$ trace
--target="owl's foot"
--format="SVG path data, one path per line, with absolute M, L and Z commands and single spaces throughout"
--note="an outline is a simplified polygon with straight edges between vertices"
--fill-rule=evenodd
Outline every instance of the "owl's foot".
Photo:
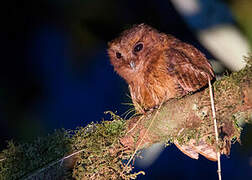
M 150 108 L 146 109 L 143 109 L 143 114 L 150 113 L 151 113 L 160 107 L 157 105 Z
M 150 109 L 151 112 L 159 108 L 159 106 L 157 105 L 155 106 Z

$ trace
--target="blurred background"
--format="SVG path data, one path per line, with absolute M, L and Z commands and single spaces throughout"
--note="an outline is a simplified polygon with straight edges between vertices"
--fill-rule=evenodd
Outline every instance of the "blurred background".
M 130 0 L 126 1 L 110 0 L 37 0 L 35 1 L 8 1 L 6 6 L 2 6 L 4 17 L 2 29 L 7 32 L 2 33 L 2 47 L 0 93 L 0 151 L 6 146 L 6 141 L 12 139 L 16 141 L 26 141 L 38 136 L 43 136 L 60 128 L 73 129 L 79 126 L 84 126 L 92 121 L 97 122 L 103 119 L 109 119 L 102 112 L 109 110 L 122 114 L 131 107 L 122 104 L 130 101 L 127 85 L 113 70 L 107 55 L 107 42 L 118 36 L 121 31 L 138 23 L 146 23 L 163 32 L 171 34 L 184 41 L 193 45 L 203 52 L 211 62 L 218 77 L 224 72 L 238 70 L 244 66 L 243 56 L 248 56 L 252 42 L 252 0 L 170 0 Z M 155 161 L 148 167 L 137 166 L 135 170 L 144 169 L 147 174 L 138 179 L 217 179 L 217 164 L 200 157 L 200 160 L 193 160 L 181 153 L 176 147 L 172 145 L 162 151 Z M 223 179 L 231 179 L 252 178 L 252 125 L 246 125 L 242 134 L 242 146 L 237 143 L 232 146 L 230 157 L 222 157 L 222 173 Z

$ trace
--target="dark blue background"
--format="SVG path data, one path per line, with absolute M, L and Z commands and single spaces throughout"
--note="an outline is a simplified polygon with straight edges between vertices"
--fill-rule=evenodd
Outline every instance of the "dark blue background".
M 113 39 L 124 29 L 133 24 L 145 22 L 164 32 L 172 34 L 182 40 L 192 44 L 205 53 L 209 59 L 213 57 L 199 43 L 195 37 L 197 30 L 196 21 L 201 21 L 195 17 L 184 20 L 175 10 L 169 1 L 154 0 L 140 1 L 118 1 L 114 0 L 106 1 L 62 1 L 48 1 L 39 0 L 35 1 L 11 1 L 6 8 L 6 23 L 3 28 L 7 33 L 3 34 L 3 50 L 1 64 L 1 109 L 0 114 L 1 122 L 0 131 L 1 149 L 6 146 L 6 140 L 26 141 L 35 137 L 47 134 L 58 128 L 73 129 L 79 126 L 84 126 L 93 121 L 99 121 L 103 118 L 107 118 L 102 112 L 109 110 L 123 114 L 129 107 L 122 104 L 130 101 L 127 85 L 114 71 L 110 64 L 106 50 L 108 41 Z M 147 174 L 138 179 L 217 179 L 217 164 L 201 157 L 199 160 L 193 160 L 183 154 L 173 146 L 167 147 L 155 163 L 145 170 Z M 251 136 L 249 125 L 243 133 L 244 145 L 236 144 L 232 146 L 230 157 L 223 157 L 222 164 L 223 179 L 229 179 L 252 178 L 252 160 L 251 145 L 248 140 Z M 221 12 L 209 19 L 209 26 L 221 23 L 234 23 L 229 11 L 221 6 Z M 207 21 L 200 27 L 208 28 Z M 191 22 L 195 25 L 190 26 Z M 207 1 L 204 2 L 207 7 Z

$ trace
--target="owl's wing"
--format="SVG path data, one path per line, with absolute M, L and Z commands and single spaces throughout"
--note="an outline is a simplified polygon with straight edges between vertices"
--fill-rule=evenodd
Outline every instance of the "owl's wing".
M 214 74 L 211 66 L 208 61 L 203 54 L 194 47 L 188 44 L 179 41 L 179 42 L 172 46 L 164 52 L 167 59 L 167 68 L 168 72 L 172 77 L 176 78 L 179 84 L 183 89 L 186 93 L 187 92 L 195 91 L 202 87 L 206 85 L 208 81 L 208 77 L 211 80 L 214 76 Z
M 181 42 L 177 40 L 170 48 L 166 50 L 165 54 L 168 73 L 174 78 L 176 79 L 179 85 L 183 90 L 186 93 L 195 91 L 199 89 L 207 84 L 209 79 L 211 80 L 214 76 L 214 74 L 211 66 L 203 54 L 194 47 L 188 44 Z M 185 154 L 194 159 L 198 159 L 198 153 L 204 156 L 208 159 L 213 161 L 217 161 L 217 155 L 215 150 L 211 146 L 206 143 L 204 139 L 200 139 L 200 143 L 196 143 L 195 140 L 192 140 L 186 144 L 182 145 L 175 141 L 175 145 Z

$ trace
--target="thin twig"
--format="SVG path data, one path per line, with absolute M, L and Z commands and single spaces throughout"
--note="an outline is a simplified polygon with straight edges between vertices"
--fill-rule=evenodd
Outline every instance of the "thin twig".
M 84 151 L 86 149 L 81 149 L 83 150 L 80 150 L 76 152 L 62 158 L 61 161 L 61 165 L 62 165 L 64 160 L 69 158 L 75 155 Z
M 162 103 L 160 105 L 153 118 L 151 121 L 150 125 L 148 127 L 139 143 L 131 157 L 127 163 L 125 167 L 126 168 L 130 163 L 134 157 L 140 146 L 143 141 L 143 140 L 148 132 L 152 124 L 156 118 L 157 115 L 163 103 L 163 100 Z
M 51 163 L 40 169 L 36 171 L 24 179 L 29 179 L 40 173 L 56 164 L 60 162 L 60 164 L 61 166 L 64 160 L 69 158 L 75 155 L 84 151 L 84 149 L 83 149 L 81 150 L 80 150 L 71 154 L 60 159 Z
M 142 120 L 144 116 L 141 116 L 131 129 L 127 132 L 126 132 L 125 136 L 129 133 L 134 129 L 135 129 L 135 128 L 141 120 L 141 118 Z
M 217 147 L 218 145 L 218 133 L 217 124 L 215 110 L 214 100 L 213 96 L 212 87 L 210 79 L 208 79 L 209 86 L 209 90 L 211 103 L 212 113 L 214 124 L 215 133 L 216 141 Z M 221 165 L 220 156 L 220 152 L 219 148 L 217 148 L 217 152 L 218 164 L 218 171 L 217 171 L 219 179 L 220 180 L 222 179 L 221 174 Z

